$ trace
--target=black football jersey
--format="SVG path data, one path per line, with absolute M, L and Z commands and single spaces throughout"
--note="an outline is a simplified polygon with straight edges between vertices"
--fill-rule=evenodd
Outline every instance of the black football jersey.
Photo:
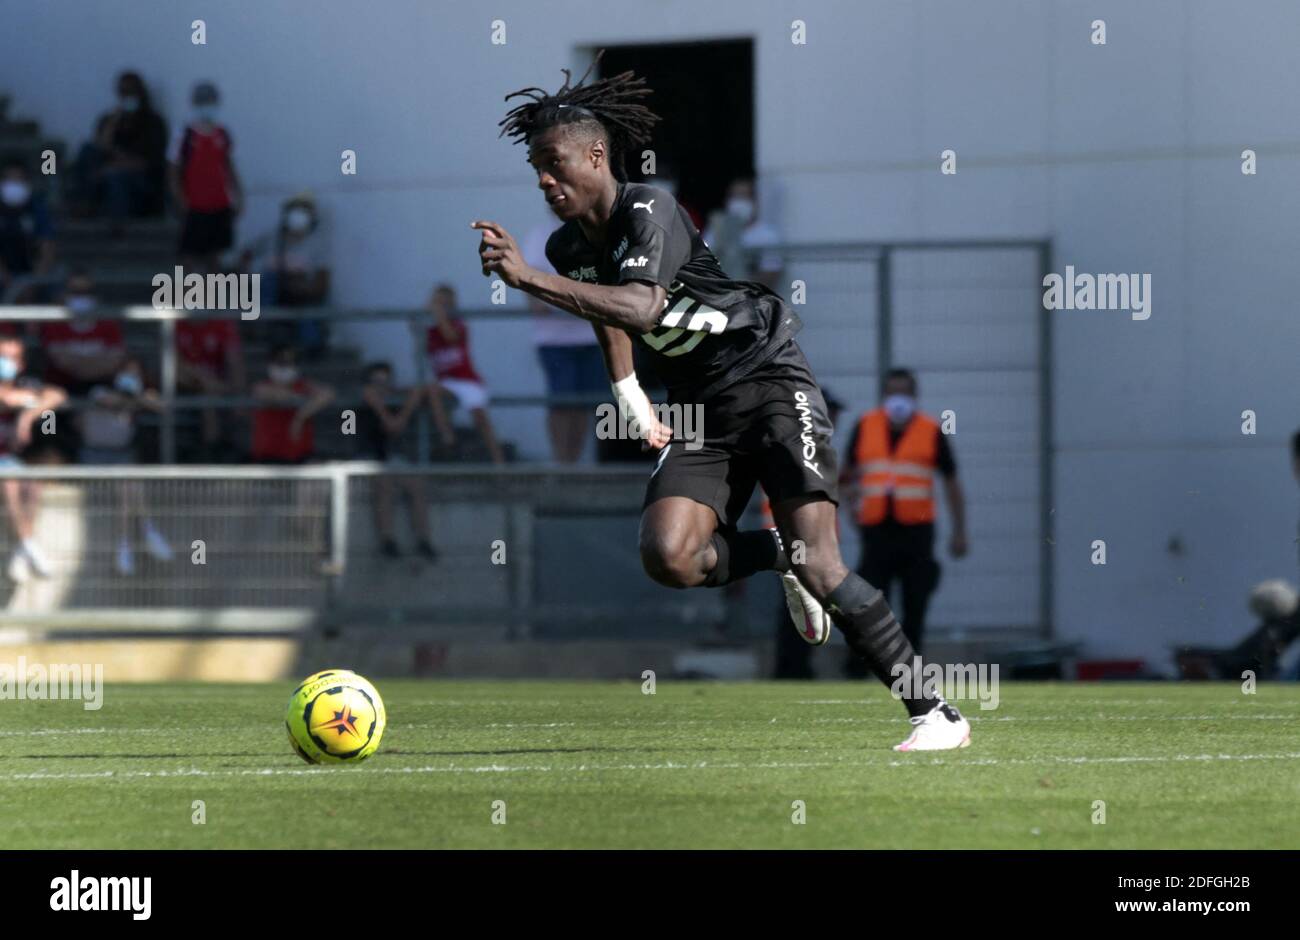
M 702 401 L 748 374 L 783 347 L 802 325 L 798 317 L 777 294 L 758 282 L 730 280 L 684 210 L 666 190 L 640 183 L 620 183 L 608 226 L 605 246 L 599 250 L 590 244 L 576 221 L 570 220 L 550 236 L 546 248 L 547 259 L 561 276 L 610 286 L 638 280 L 658 284 L 668 292 L 663 311 L 654 330 L 639 336 L 629 331 L 634 342 L 643 342 L 653 352 L 655 365 L 673 400 Z

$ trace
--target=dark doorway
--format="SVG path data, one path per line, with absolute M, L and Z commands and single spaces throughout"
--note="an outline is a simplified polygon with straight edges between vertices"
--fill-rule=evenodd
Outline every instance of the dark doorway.
M 592 55 L 601 47 L 606 50 L 598 69 L 602 78 L 633 70 L 655 92 L 644 101 L 661 118 L 648 149 L 654 149 L 659 177 L 673 176 L 678 182 L 677 196 L 703 229 L 709 212 L 723 204 L 727 184 L 734 179 L 754 175 L 753 106 L 753 48 L 751 39 L 594 47 Z M 626 155 L 626 168 L 630 180 L 655 182 L 641 174 L 640 153 Z

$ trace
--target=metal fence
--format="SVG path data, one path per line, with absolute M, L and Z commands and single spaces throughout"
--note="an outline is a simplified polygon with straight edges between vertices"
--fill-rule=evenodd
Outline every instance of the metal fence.
M 955 562 L 944 553 L 946 514 L 940 513 L 936 551 L 945 570 L 930 610 L 927 636 L 957 639 L 997 633 L 1050 636 L 1052 629 L 1052 482 L 1051 321 L 1041 303 L 1042 278 L 1051 268 L 1051 246 L 1047 241 L 973 239 L 787 246 L 773 250 L 782 257 L 782 282 L 805 287 L 804 305 L 796 307 L 806 324 L 799 339 L 820 381 L 847 404 L 837 439 L 845 445 L 860 414 L 878 403 L 878 378 L 896 365 L 912 369 L 919 378 L 921 409 L 937 417 L 951 415 L 953 432 L 950 438 L 965 491 L 972 549 L 969 557 Z M 845 533 L 846 553 L 853 559 L 855 538 Z
M 46 571 L 6 582 L 0 624 L 58 631 L 268 633 L 349 623 L 385 626 L 440 624 L 493 629 L 508 637 L 694 635 L 702 623 L 720 631 L 739 629 L 722 592 L 681 592 L 659 587 L 643 576 L 637 549 L 637 527 L 647 468 L 388 468 L 360 461 L 295 468 L 185 467 L 3 468 L 0 487 L 37 487 L 34 539 Z M 382 554 L 372 515 L 377 486 L 388 484 L 401 496 L 404 486 L 421 486 L 438 558 L 431 564 L 413 553 L 408 505 L 396 499 L 396 536 L 407 552 L 397 560 Z M 9 566 L 24 551 L 9 524 L 0 540 L 0 561 Z M 148 525 L 166 542 L 171 557 L 155 557 L 146 535 Z M 124 572 L 118 556 L 125 545 L 132 551 L 132 571 Z

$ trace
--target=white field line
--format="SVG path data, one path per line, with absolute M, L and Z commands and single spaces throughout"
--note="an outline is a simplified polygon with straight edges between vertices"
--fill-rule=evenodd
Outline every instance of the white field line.
M 909 767 L 951 764 L 955 766 L 1040 766 L 1046 763 L 1077 765 L 1094 764 L 1300 760 L 1300 752 L 1271 754 L 1185 754 L 1162 756 L 1068 757 L 1046 757 L 1035 759 L 901 759 L 873 762 L 797 762 L 729 763 L 709 762 L 603 765 L 554 766 L 550 765 L 518 765 L 444 766 L 348 768 L 271 768 L 209 771 L 198 769 L 48 773 L 38 772 L 0 775 L 0 782 L 96 779 L 114 780 L 243 777 L 311 776 L 335 774 L 347 775 L 452 773 L 457 774 L 512 773 L 562 773 L 673 770 L 720 770 Z
M 1178 721 L 1300 720 L 1300 714 L 1225 714 L 1144 716 L 1088 715 L 1076 714 L 1032 716 L 988 716 L 972 713 L 965 717 L 974 722 L 1107 721 L 1140 721 L 1145 722 Z M 179 726 L 171 728 L 104 728 L 42 729 L 15 731 L 0 731 L 0 738 L 15 737 L 93 734 L 185 734 L 229 731 L 226 727 Z M 639 719 L 619 719 L 611 721 L 591 721 L 590 727 L 674 727 L 684 725 L 717 724 L 714 719 L 662 719 L 650 721 Z M 786 721 L 801 725 L 812 723 L 879 723 L 902 724 L 902 716 L 878 717 L 839 717 L 806 719 L 770 718 L 767 723 Z M 477 727 L 486 729 L 583 728 L 581 721 L 540 723 L 489 723 Z M 438 730 L 442 725 L 416 723 L 389 723 L 388 729 L 400 728 L 409 730 L 428 729 Z
M 797 700 L 792 704 L 803 705 L 843 705 L 866 706 L 894 705 L 895 699 L 833 699 Z M 1100 704 L 1106 707 L 1115 706 L 1136 706 L 1178 704 L 1185 704 L 1177 699 L 1160 699 L 1107 699 Z M 1234 699 L 1226 699 L 1221 703 L 1226 707 L 1251 707 L 1255 704 L 1242 695 L 1235 695 Z M 977 696 L 969 696 L 964 698 L 951 700 L 957 704 L 978 702 Z M 1293 706 L 1300 707 L 1300 701 L 1270 703 L 1270 705 L 1284 707 Z

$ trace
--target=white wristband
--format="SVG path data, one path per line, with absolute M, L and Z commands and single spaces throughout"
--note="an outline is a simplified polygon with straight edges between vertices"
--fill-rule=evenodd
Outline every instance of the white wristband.
M 631 374 L 611 386 L 623 416 L 632 418 L 640 428 L 637 437 L 645 437 L 654 420 L 651 403 L 637 381 L 635 373 Z

